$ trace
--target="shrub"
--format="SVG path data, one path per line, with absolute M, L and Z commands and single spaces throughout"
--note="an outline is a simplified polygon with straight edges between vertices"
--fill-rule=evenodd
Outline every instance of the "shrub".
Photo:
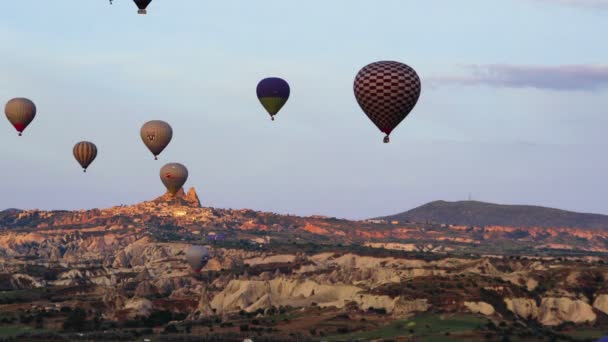
M 76 308 L 71 312 L 70 312 L 66 320 L 63 324 L 63 329 L 67 331 L 79 331 L 85 329 L 86 321 L 86 313 L 84 309 L 80 308 Z

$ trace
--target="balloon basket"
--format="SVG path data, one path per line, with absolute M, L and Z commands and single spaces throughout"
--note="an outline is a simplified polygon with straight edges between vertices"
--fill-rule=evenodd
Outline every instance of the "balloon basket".
M 138 9 L 138 14 L 143 15 L 147 14 L 147 11 L 144 9 L 140 9 L 139 11 Z
M 388 135 L 384 137 L 383 141 L 385 144 L 390 142 L 390 139 Z

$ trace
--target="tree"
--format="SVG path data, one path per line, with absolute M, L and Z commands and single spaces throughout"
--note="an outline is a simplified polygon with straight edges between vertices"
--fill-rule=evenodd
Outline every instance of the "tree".
M 80 307 L 76 307 L 73 311 L 69 313 L 67 318 L 63 325 L 63 329 L 67 331 L 80 331 L 84 329 L 86 325 L 86 311 Z

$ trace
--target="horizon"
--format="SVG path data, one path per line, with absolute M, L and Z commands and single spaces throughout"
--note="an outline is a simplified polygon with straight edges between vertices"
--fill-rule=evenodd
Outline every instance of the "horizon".
M 541 0 L 510 0 L 495 4 L 473 0 L 466 6 L 433 0 L 421 4 L 415 1 L 385 0 L 380 8 L 364 1 L 338 0 L 329 4 L 314 0 L 301 5 L 268 0 L 265 6 L 243 2 L 223 4 L 187 0 L 180 3 L 152 2 L 146 16 L 138 16 L 131 1 L 63 2 L 42 5 L 36 0 L 0 4 L 0 49 L 4 57 L 0 65 L 0 102 L 21 96 L 31 98 L 39 109 L 36 118 L 20 138 L 5 119 L 0 128 L 0 151 L 4 165 L 0 207 L 63 210 L 106 208 L 123 203 L 138 203 L 164 190 L 157 172 L 167 162 L 181 162 L 189 168 L 190 176 L 184 188 L 195 187 L 204 207 L 241 208 L 303 216 L 317 215 L 362 219 L 392 215 L 439 199 L 449 201 L 466 199 L 469 193 L 486 203 L 524 203 L 576 212 L 608 215 L 603 196 L 608 192 L 605 128 L 608 103 L 608 47 L 597 42 L 599 33 L 608 31 L 608 2 L 580 2 Z M 382 135 L 357 106 L 351 85 L 360 68 L 379 60 L 397 60 L 415 68 L 423 80 L 419 104 L 392 134 L 390 145 L 382 144 Z M 257 81 L 268 76 L 284 77 L 292 87 L 291 98 L 272 123 L 255 96 Z M 156 119 L 165 120 L 174 127 L 173 141 L 155 162 L 138 137 L 142 123 Z M 72 156 L 72 145 L 81 139 L 96 142 L 99 156 L 84 175 Z M 374 25 L 360 24 L 371 18 Z
M 512 207 L 531 207 L 557 210 L 576 214 L 608 216 L 605 214 L 593 212 L 575 211 L 564 208 L 549 207 L 537 204 L 503 203 L 490 202 L 472 199 L 449 201 L 439 199 L 423 203 L 410 208 L 407 208 L 401 211 L 388 214 L 371 217 L 361 218 L 354 218 L 342 217 L 331 215 L 312 214 L 308 215 L 300 215 L 288 212 L 277 212 L 269 210 L 260 210 L 248 208 L 222 207 L 213 207 L 207 206 L 201 203 L 201 208 L 215 208 L 227 210 L 252 210 L 260 212 L 271 213 L 280 215 L 304 217 L 320 216 L 351 221 L 358 221 L 383 218 L 403 214 L 427 205 L 439 202 L 450 203 L 477 203 L 494 205 Z M 100 210 L 109 209 L 113 207 L 126 206 L 134 206 L 146 202 L 154 201 L 168 194 L 166 193 L 155 198 L 143 200 L 135 203 L 123 203 L 105 207 L 84 208 L 67 210 L 70 211 L 77 211 Z M 14 208 L 9 208 L 1 209 L 0 212 L 11 210 L 27 211 L 28 210 L 53 211 L 64 211 L 67 209 L 51 209 L 29 208 Z M 190 190 L 194 189 L 198 197 L 198 193 L 194 187 L 182 188 L 185 196 Z

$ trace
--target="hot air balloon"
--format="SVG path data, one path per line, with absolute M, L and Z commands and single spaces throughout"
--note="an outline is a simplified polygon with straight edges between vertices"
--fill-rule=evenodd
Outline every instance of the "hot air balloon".
M 186 260 L 193 270 L 193 271 L 198 273 L 207 263 L 210 258 L 209 252 L 207 248 L 203 246 L 190 246 L 186 251 Z
M 152 0 L 134 0 L 134 3 L 137 5 L 138 9 L 138 14 L 147 14 L 146 7 L 150 4 Z
M 290 88 L 288 83 L 284 79 L 272 77 L 273 78 L 266 78 L 260 81 L 257 87 L 257 97 L 261 103 L 270 115 L 272 120 L 274 120 L 274 116 L 278 113 L 288 100 L 290 93 Z
M 174 196 L 182 187 L 185 183 L 188 177 L 188 171 L 185 166 L 179 163 L 170 163 L 163 166 L 160 171 L 160 176 L 161 180 L 166 187 L 169 192 Z
M 148 122 L 143 125 L 140 131 L 140 135 L 142 140 L 155 157 L 155 160 L 158 160 L 157 156 L 167 147 L 170 142 L 172 138 L 173 132 L 171 126 L 167 123 L 163 121 L 158 120 L 154 120 Z
M 97 155 L 97 150 L 96 145 L 87 141 L 83 141 L 76 144 L 73 149 L 73 154 L 75 158 L 82 167 L 84 173 L 90 165 L 95 159 Z
M 34 103 L 30 100 L 25 98 L 14 98 L 7 102 L 5 109 L 5 113 L 7 117 L 10 122 L 19 133 L 19 137 L 26 128 L 32 121 L 35 117 L 36 113 L 36 107 Z
M 385 134 L 384 142 L 388 144 L 390 134 L 412 110 L 418 101 L 421 91 L 421 81 L 415 70 L 409 66 L 402 63 L 391 61 L 382 61 L 366 65 L 357 75 L 354 82 L 354 91 L 357 101 L 362 109 L 372 122 Z

